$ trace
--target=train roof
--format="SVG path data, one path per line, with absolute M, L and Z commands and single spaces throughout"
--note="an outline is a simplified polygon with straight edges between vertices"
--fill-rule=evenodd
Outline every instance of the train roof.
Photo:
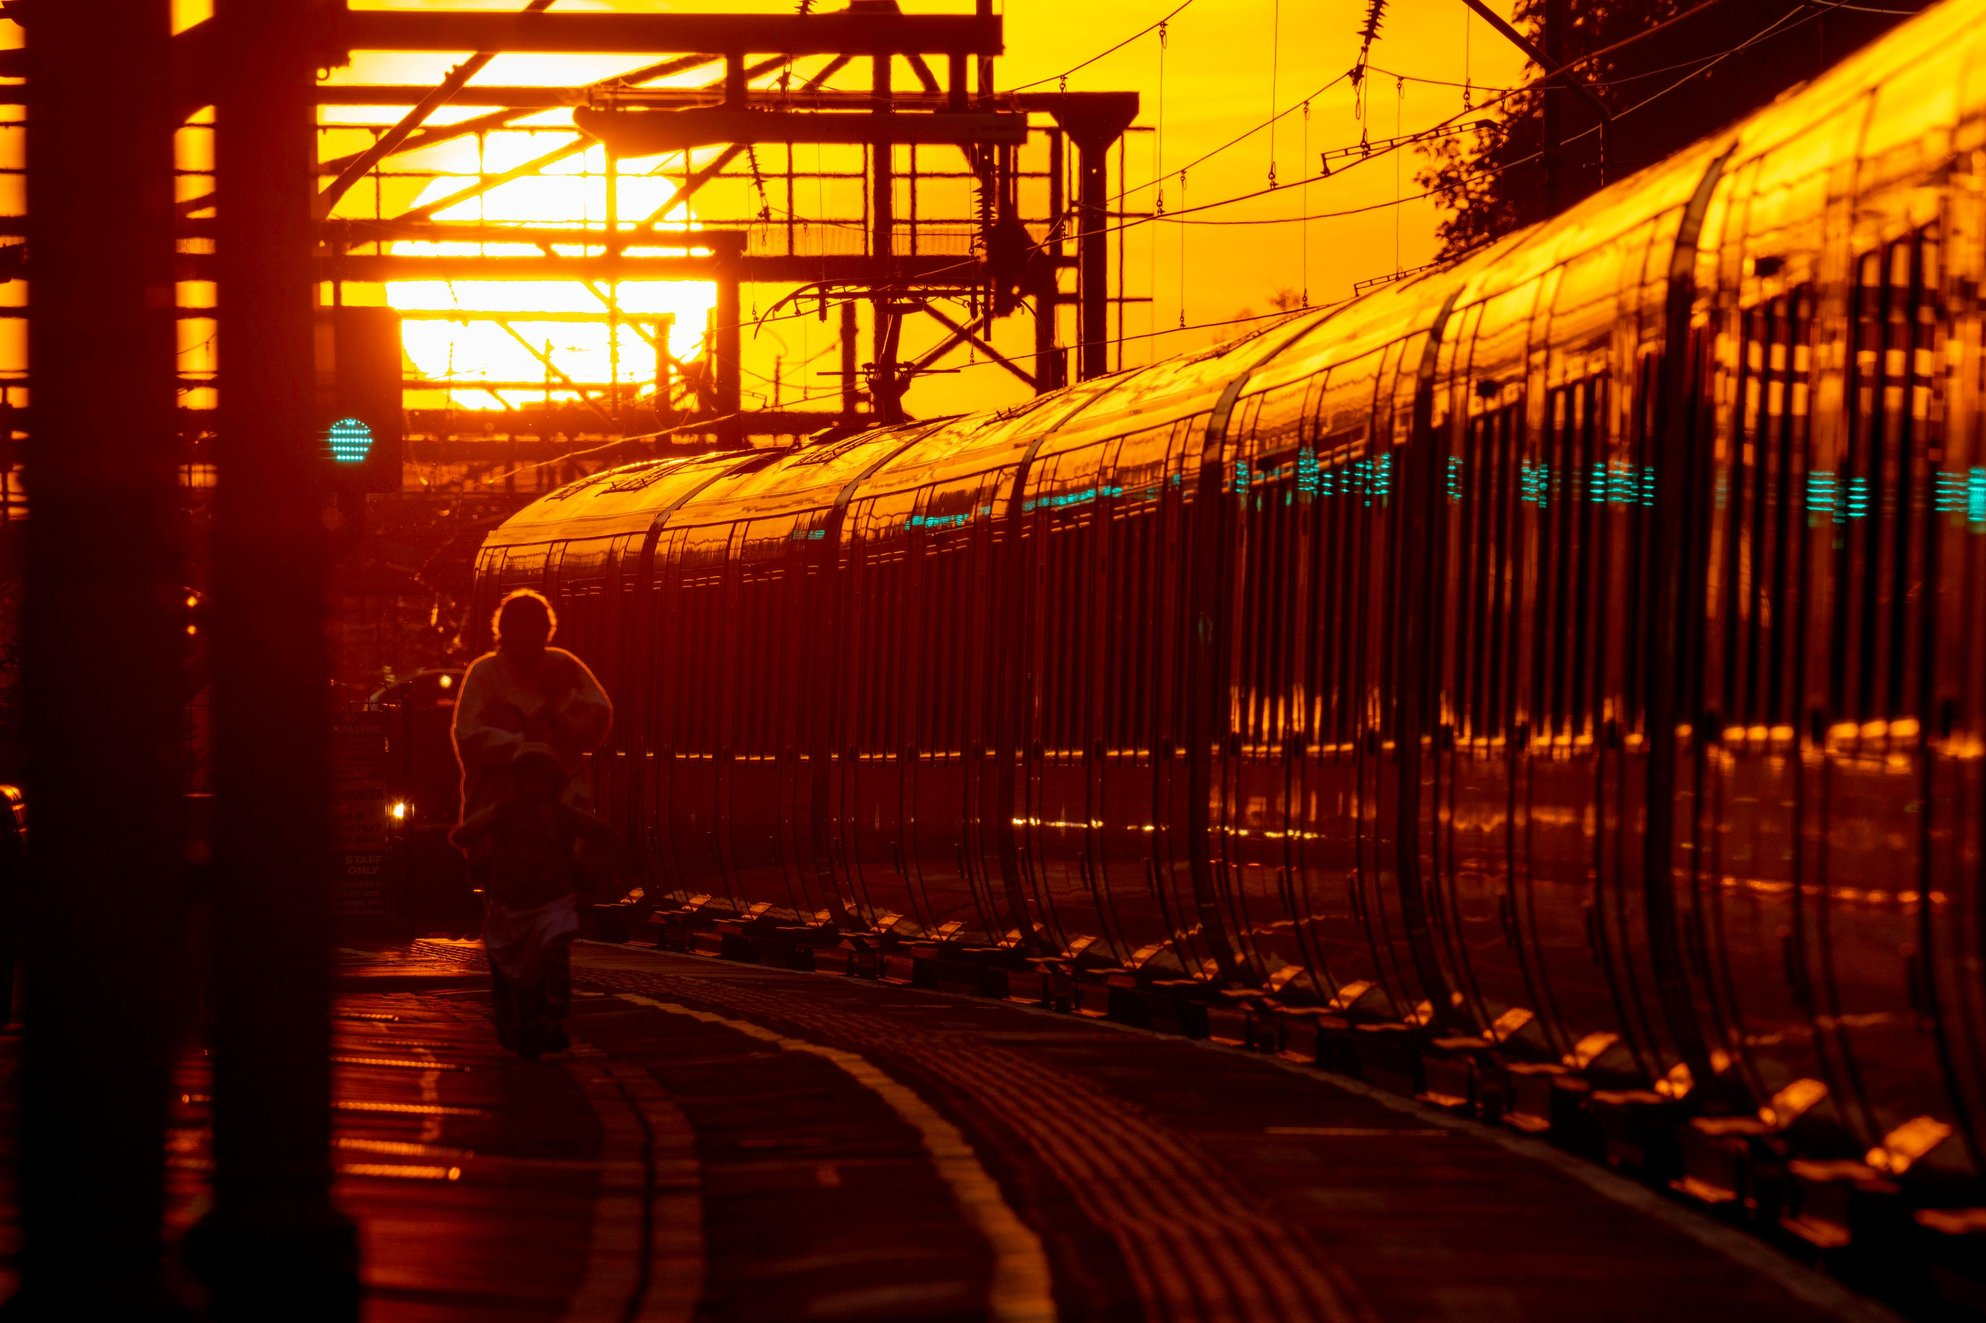
M 1857 100 L 1909 97 L 1916 113 L 1882 117 L 1884 145 L 1946 151 L 1965 77 L 1979 61 L 1982 0 L 1945 0 L 1747 119 L 1587 198 L 1559 216 L 1503 238 L 1452 265 L 1339 304 L 1250 328 L 1231 341 L 1067 387 L 1003 409 L 866 431 L 825 445 L 650 461 L 593 475 L 541 497 L 490 534 L 486 547 L 644 533 L 666 512 L 673 523 L 702 524 L 828 507 L 856 482 L 876 491 L 905 490 L 1010 468 L 1030 453 L 1054 454 L 1105 438 L 1158 429 L 1207 411 L 1239 376 L 1257 390 L 1315 375 L 1431 326 L 1447 301 L 1460 309 L 1529 287 L 1578 256 L 1614 250 L 1586 279 L 1605 282 L 1660 281 L 1667 268 L 1647 270 L 1650 251 L 1666 253 L 1675 222 L 1716 158 L 1728 152 L 1734 166 L 1777 151 L 1780 170 L 1824 170 L 1841 156 L 1844 134 L 1859 138 L 1877 118 L 1850 114 Z M 1783 150 L 1804 137 L 1815 144 L 1809 153 Z M 1654 244 L 1629 242 L 1654 227 Z

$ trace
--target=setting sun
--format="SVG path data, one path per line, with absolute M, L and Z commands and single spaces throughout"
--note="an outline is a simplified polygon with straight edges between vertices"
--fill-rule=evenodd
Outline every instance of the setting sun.
M 396 281 L 387 285 L 387 301 L 405 316 L 403 347 L 420 377 L 450 385 L 451 404 L 466 408 L 497 408 L 534 400 L 576 398 L 562 381 L 621 384 L 651 391 L 656 371 L 655 318 L 673 317 L 667 350 L 684 362 L 701 357 L 708 315 L 716 303 L 715 287 L 707 282 L 623 281 L 611 290 L 606 282 L 540 281 Z M 467 222 L 489 227 L 554 226 L 599 229 L 599 244 L 553 243 L 549 251 L 565 257 L 603 250 L 610 207 L 606 152 L 596 144 L 535 174 L 500 183 L 480 194 L 425 213 L 439 224 Z M 641 232 L 648 241 L 629 245 L 632 253 L 683 252 L 682 244 L 658 245 L 653 239 L 692 234 L 697 226 L 688 207 L 674 203 L 675 183 L 639 168 L 620 170 L 616 183 L 621 233 Z M 539 154 L 538 134 L 493 134 L 480 146 L 474 141 L 452 143 L 434 153 L 437 173 L 413 201 L 416 210 L 463 191 L 463 176 L 499 175 Z M 399 240 L 387 248 L 393 255 L 478 256 L 538 256 L 548 250 L 534 243 Z M 623 318 L 615 337 L 599 317 L 617 297 Z M 545 381 L 537 390 L 515 384 Z

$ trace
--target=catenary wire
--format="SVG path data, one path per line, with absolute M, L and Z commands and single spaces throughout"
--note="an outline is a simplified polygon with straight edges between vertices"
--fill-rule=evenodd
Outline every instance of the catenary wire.
M 1019 92 L 1048 83 L 1061 81 L 1082 69 L 1120 50 L 1156 30 L 1192 5 L 1196 0 L 1184 0 L 1171 11 L 1145 28 L 1127 37 L 1110 47 L 1057 74 L 1038 79 L 1009 88 L 1008 92 Z

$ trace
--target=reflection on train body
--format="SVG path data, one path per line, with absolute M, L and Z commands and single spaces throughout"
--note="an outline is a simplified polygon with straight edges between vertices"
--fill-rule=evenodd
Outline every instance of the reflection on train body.
M 662 461 L 598 475 L 545 497 L 490 536 L 478 568 L 486 600 L 519 583 L 547 590 L 623 713 L 598 777 L 648 890 L 812 923 L 958 938 L 1156 976 L 1263 986 L 1351 1019 L 1487 1040 L 1503 1058 L 1766 1119 L 1816 1152 L 1976 1179 L 1986 1127 L 1986 991 L 1981 856 L 1986 483 L 1979 286 L 1986 273 L 1986 6 L 1952 0 L 1729 132 L 1450 268 L 1205 352 L 1076 386 L 1001 412 L 884 429 L 794 450 Z

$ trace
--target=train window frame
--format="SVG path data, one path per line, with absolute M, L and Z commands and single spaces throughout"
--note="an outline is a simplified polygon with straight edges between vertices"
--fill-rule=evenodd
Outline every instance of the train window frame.
M 1805 600 L 1805 538 L 1795 499 L 1810 469 L 1812 376 L 1817 288 L 1810 282 L 1800 282 L 1742 307 L 1738 312 L 1736 373 L 1730 406 L 1731 468 L 1735 476 L 1726 505 L 1724 634 L 1721 697 L 1727 718 L 1740 725 L 1791 723 L 1798 693 L 1798 651 L 1788 649 L 1788 637 L 1796 633 Z
M 1835 721 L 1899 720 L 1921 714 L 1922 614 L 1935 587 L 1926 577 L 1936 566 L 1924 543 L 1934 482 L 1927 457 L 1942 444 L 1940 376 L 1937 370 L 1942 302 L 1943 238 L 1935 221 L 1853 253 L 1842 383 L 1846 427 L 1832 492 L 1807 486 L 1807 519 L 1825 516 L 1835 524 L 1827 699 Z
M 1464 567 L 1466 608 L 1459 645 L 1467 671 L 1457 696 L 1456 726 L 1473 740 L 1506 737 L 1509 707 L 1506 694 L 1511 645 L 1510 590 L 1515 574 L 1510 552 L 1517 484 L 1512 481 L 1527 402 L 1522 391 L 1470 415 L 1465 430 L 1462 481 L 1465 524 L 1469 526 L 1472 545 L 1466 549 Z

